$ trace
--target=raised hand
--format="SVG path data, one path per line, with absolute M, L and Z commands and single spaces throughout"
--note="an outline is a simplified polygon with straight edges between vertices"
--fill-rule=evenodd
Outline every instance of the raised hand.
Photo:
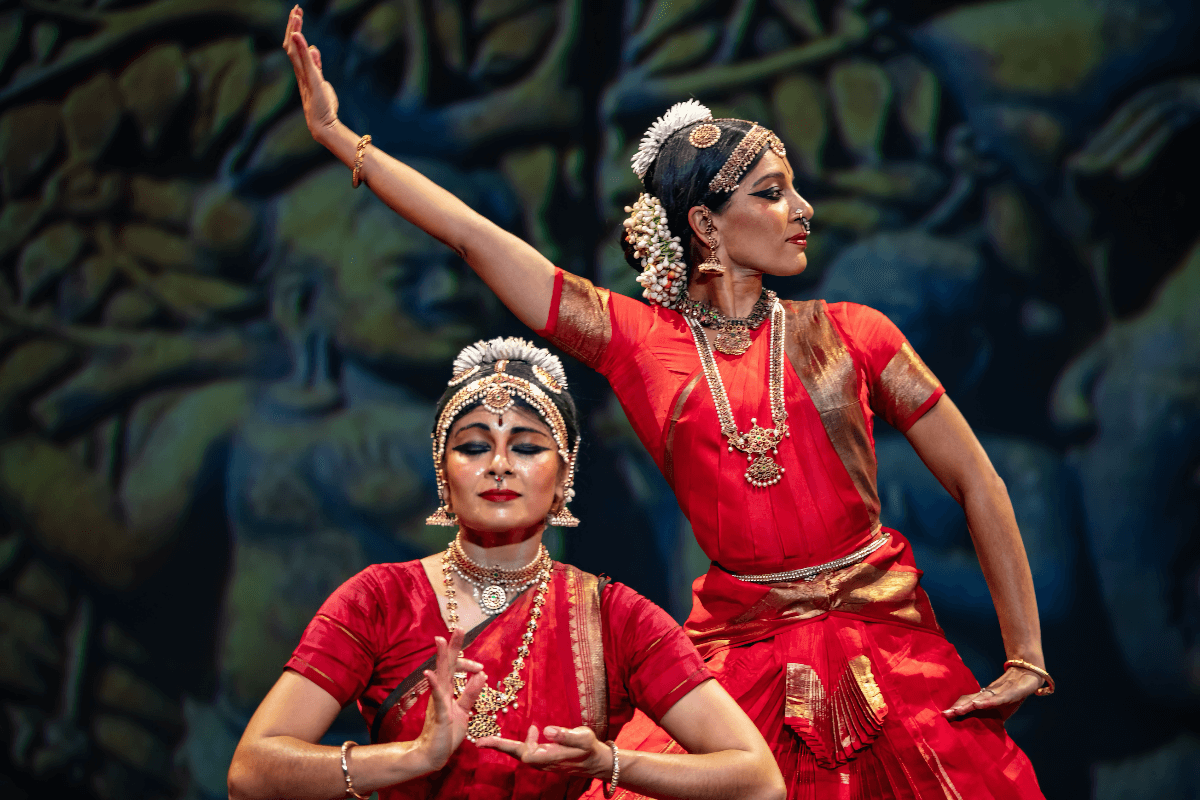
M 1014 668 L 1005 671 L 1001 676 L 978 692 L 962 696 L 941 713 L 948 718 L 953 719 L 979 713 L 994 714 L 1005 720 L 1014 713 L 1023 701 L 1039 689 L 1043 682 L 1040 677 L 1024 669 Z
M 338 125 L 338 101 L 334 89 L 323 77 L 320 52 L 315 46 L 309 45 L 302 34 L 303 10 L 297 5 L 291 10 L 285 32 L 283 46 L 292 64 L 297 80 L 306 122 L 310 133 L 316 141 L 324 143 L 324 137 Z
M 437 656 L 435 670 L 425 670 L 424 675 L 430 685 L 431 693 L 423 729 L 415 743 L 428 759 L 429 772 L 441 769 L 464 739 L 470 711 L 486 681 L 486 675 L 478 662 L 459 658 L 464 636 L 462 629 L 455 629 L 448 643 L 443 637 L 435 637 Z M 471 673 L 461 697 L 453 698 L 453 677 L 456 671 Z
M 524 742 L 496 737 L 483 737 L 476 742 L 477 746 L 501 751 L 524 763 L 545 771 L 581 775 L 606 780 L 612 773 L 612 751 L 607 745 L 598 741 L 592 730 L 584 726 L 569 729 L 555 726 L 547 726 L 542 730 L 548 741 L 541 744 L 538 740 L 538 728 L 531 724 Z

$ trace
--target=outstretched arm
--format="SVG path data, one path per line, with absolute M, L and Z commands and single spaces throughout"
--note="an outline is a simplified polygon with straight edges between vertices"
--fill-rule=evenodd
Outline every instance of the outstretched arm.
M 1007 658 L 1024 660 L 1044 669 L 1039 619 L 1031 571 L 1007 490 L 966 420 L 948 396 L 944 396 L 905 434 L 922 460 L 965 511 L 969 530 L 997 611 Z M 959 698 L 945 713 L 949 717 L 963 716 L 979 709 L 1001 708 L 1008 713 L 1043 684 L 1041 678 L 1023 669 L 1013 667 L 979 692 Z
M 781 800 L 787 795 L 782 776 L 764 739 L 739 706 L 715 680 L 707 680 L 685 695 L 662 716 L 661 725 L 689 753 L 669 754 L 619 749 L 619 787 L 654 798 Z M 585 775 L 607 782 L 613 774 L 613 754 L 610 746 L 598 741 L 589 727 L 567 728 L 548 726 L 542 731 L 547 741 L 539 742 L 538 729 L 532 725 L 524 742 L 491 737 L 478 740 L 478 745 L 503 751 L 522 762 L 549 771 Z
M 313 682 L 293 672 L 285 671 L 255 712 L 235 752 L 227 777 L 230 800 L 255 800 L 284 797 L 300 800 L 325 800 L 346 795 L 346 783 L 342 770 L 340 748 L 316 744 L 340 711 L 339 701 Z M 455 658 L 462 645 L 463 633 L 460 629 L 448 641 L 436 636 L 437 660 L 434 671 L 425 670 L 431 692 L 424 728 L 416 740 L 355 747 L 347 760 L 355 791 L 362 795 L 441 769 L 464 738 L 468 713 L 485 681 L 479 663 Z M 459 700 L 452 697 L 452 674 L 459 669 L 474 672 Z
M 554 284 L 554 266 L 530 245 L 473 211 L 462 201 L 415 170 L 370 145 L 365 149 L 359 177 L 395 212 L 457 252 L 521 321 L 537 331 L 546 327 Z M 303 12 L 297 5 L 290 14 L 283 45 L 294 67 L 308 127 L 315 140 L 327 148 L 349 168 L 354 169 L 359 135 L 337 120 L 337 97 L 331 85 L 323 78 L 319 50 L 307 44 L 302 32 Z

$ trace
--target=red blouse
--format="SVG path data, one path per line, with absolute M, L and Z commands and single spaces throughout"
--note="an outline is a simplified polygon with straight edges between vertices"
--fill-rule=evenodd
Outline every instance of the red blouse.
M 349 580 L 328 598 L 307 628 L 287 667 L 323 688 L 342 705 L 356 699 L 368 727 L 388 694 L 434 653 L 433 636 L 448 634 L 435 594 L 420 561 L 373 565 Z M 601 601 L 602 637 L 607 686 L 610 737 L 640 709 L 657 721 L 686 694 L 711 676 L 696 650 L 678 625 L 662 609 L 622 584 L 612 583 L 604 590 Z M 500 716 L 503 736 L 522 739 L 529 725 L 580 725 L 577 698 L 566 697 L 576 686 L 571 666 L 571 647 L 565 622 L 569 601 L 561 565 L 556 563 L 544 613 L 521 677 L 527 682 L 508 712 Z M 404 784 L 386 794 L 390 796 L 440 796 L 453 796 L 452 786 L 486 783 L 497 789 L 497 797 L 569 795 L 567 779 L 520 765 L 508 756 L 464 741 L 442 773 L 420 780 L 420 788 Z M 528 610 L 514 605 L 465 650 L 467 656 L 483 662 L 491 684 L 509 674 Z M 402 738 L 415 738 L 421 728 L 428 692 L 404 714 Z M 511 647 L 480 646 L 493 629 L 512 633 Z
M 788 356 L 783 385 L 791 437 L 781 444 L 776 459 L 786 470 L 783 479 L 773 487 L 755 488 L 743 478 L 748 458 L 740 451 L 729 452 L 692 336 L 681 314 L 594 287 L 587 281 L 559 271 L 545 336 L 607 377 L 638 436 L 671 485 L 702 549 L 714 561 L 732 572 L 765 573 L 822 563 L 852 551 L 869 541 L 878 523 L 872 429 L 875 414 L 904 432 L 945 393 L 893 323 L 878 311 L 853 303 L 785 303 Z M 752 417 L 770 428 L 769 370 L 770 322 L 751 332 L 752 346 L 741 357 L 714 353 L 739 431 L 749 430 Z M 823 396 L 813 398 L 797 370 L 803 371 Z M 848 441 L 858 430 L 865 432 L 866 442 Z

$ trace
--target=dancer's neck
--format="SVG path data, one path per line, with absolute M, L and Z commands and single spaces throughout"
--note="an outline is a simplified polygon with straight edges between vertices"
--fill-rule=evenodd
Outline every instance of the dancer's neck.
M 544 531 L 544 524 L 531 528 L 526 528 L 503 532 L 477 531 L 461 526 L 459 541 L 464 552 L 476 564 L 486 567 L 497 567 L 508 570 L 517 569 L 528 565 L 538 554 Z
M 728 264 L 725 273 L 718 275 L 695 275 L 687 291 L 689 298 L 703 303 L 716 310 L 726 317 L 735 319 L 747 317 L 762 294 L 762 273 Z

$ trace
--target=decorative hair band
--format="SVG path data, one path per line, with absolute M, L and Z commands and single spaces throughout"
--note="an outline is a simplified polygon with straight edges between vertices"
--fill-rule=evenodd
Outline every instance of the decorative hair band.
M 780 139 L 770 130 L 754 123 L 752 128 L 739 143 L 723 166 L 709 184 L 709 191 L 716 193 L 726 193 L 734 191 L 738 188 L 740 179 L 750 164 L 764 147 L 768 147 L 780 157 L 786 157 L 786 148 Z
M 578 526 L 578 521 L 566 507 L 575 495 L 573 487 L 575 466 L 579 443 L 578 436 L 572 447 L 564 417 L 552 399 L 535 383 L 504 371 L 512 360 L 529 363 L 538 380 L 551 392 L 559 395 L 568 385 L 560 359 L 547 351 L 515 336 L 476 342 L 464 349 L 454 361 L 454 376 L 447 385 L 453 386 L 475 377 L 455 393 L 439 415 L 432 433 L 432 452 L 438 493 L 441 505 L 426 521 L 432 525 L 457 525 L 454 515 L 446 506 L 447 495 L 445 474 L 442 467 L 449 430 L 461 410 L 478 401 L 491 413 L 499 415 L 513 407 L 516 398 L 522 399 L 537 412 L 550 429 L 560 455 L 567 467 L 563 507 L 548 518 L 550 524 L 566 527 Z
M 624 223 L 626 230 L 625 239 L 633 248 L 644 269 L 636 280 L 643 287 L 643 295 L 648 301 L 672 309 L 682 295 L 687 283 L 687 270 L 679 237 L 671 235 L 667 224 L 666 213 L 659 201 L 649 194 L 642 193 L 634 205 L 625 207 L 625 212 L 632 214 Z

